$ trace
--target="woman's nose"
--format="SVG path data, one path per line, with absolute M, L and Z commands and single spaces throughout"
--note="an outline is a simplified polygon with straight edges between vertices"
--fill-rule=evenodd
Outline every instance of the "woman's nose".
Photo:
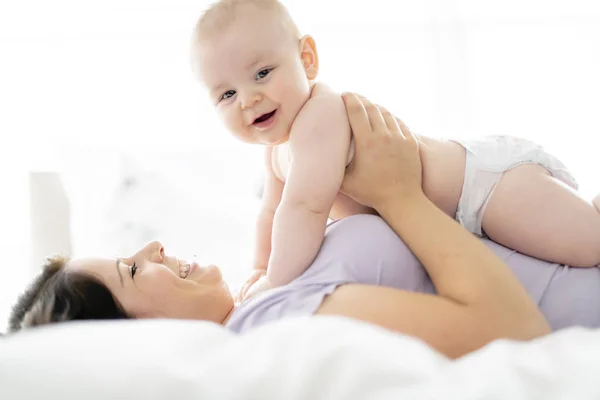
M 164 258 L 164 248 L 163 244 L 159 241 L 151 241 L 145 246 L 144 251 L 145 255 L 153 262 L 162 262 Z

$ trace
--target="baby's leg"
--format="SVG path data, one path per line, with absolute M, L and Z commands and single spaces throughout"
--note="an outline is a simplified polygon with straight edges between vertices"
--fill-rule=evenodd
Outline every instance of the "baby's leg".
M 593 199 L 593 203 L 599 213 L 600 211 L 600 194 L 599 194 Z
M 482 219 L 482 228 L 491 239 L 507 247 L 536 258 L 572 266 L 588 267 L 600 264 L 600 196 L 596 197 L 593 204 L 582 199 L 574 189 L 555 178 L 542 166 L 534 164 L 525 164 L 505 172 L 492 194 Z

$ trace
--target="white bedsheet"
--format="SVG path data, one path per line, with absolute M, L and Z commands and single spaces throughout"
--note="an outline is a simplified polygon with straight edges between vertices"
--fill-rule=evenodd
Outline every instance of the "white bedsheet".
M 527 344 L 500 341 L 458 361 L 450 361 L 417 340 L 346 319 L 321 317 L 284 320 L 264 327 L 242 336 L 235 335 L 217 325 L 202 322 L 163 320 L 92 322 L 76 323 L 39 329 L 0 340 L 0 400 L 37 399 L 254 399 L 268 400 L 290 399 L 512 399 L 600 399 L 600 332 L 576 328 L 560 332 Z

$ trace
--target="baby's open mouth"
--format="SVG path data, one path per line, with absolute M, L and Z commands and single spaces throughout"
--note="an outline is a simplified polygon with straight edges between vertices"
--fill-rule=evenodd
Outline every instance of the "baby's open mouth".
M 275 115 L 276 110 L 273 110 L 273 111 L 262 115 L 254 120 L 253 124 L 261 123 L 267 121 Z

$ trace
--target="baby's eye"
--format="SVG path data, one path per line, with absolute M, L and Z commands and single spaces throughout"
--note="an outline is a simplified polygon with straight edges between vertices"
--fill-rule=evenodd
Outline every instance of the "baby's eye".
M 221 100 L 225 100 L 232 97 L 234 94 L 235 96 L 235 91 L 231 90 L 230 90 L 226 92 L 221 96 Z
M 256 76 L 257 79 L 262 79 L 266 77 L 272 70 L 273 69 L 264 69 L 260 71 L 259 71 Z

